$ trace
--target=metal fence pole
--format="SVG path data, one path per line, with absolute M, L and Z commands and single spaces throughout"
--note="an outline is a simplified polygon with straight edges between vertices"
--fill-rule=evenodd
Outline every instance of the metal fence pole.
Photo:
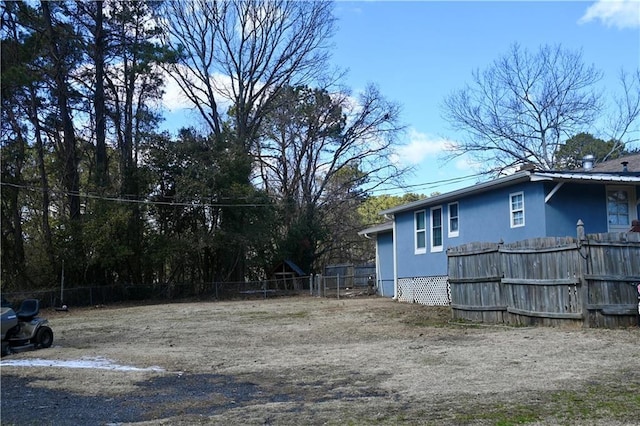
M 327 285 L 326 278 L 324 275 L 322 278 L 323 287 L 322 294 L 323 297 L 326 297 L 327 291 Z

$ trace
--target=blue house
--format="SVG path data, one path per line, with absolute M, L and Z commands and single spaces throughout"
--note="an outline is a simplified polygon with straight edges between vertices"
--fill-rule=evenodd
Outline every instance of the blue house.
M 608 163 L 581 171 L 550 171 L 522 170 L 511 175 L 389 209 L 380 212 L 390 221 L 385 224 L 363 230 L 359 234 L 377 239 L 376 262 L 378 270 L 378 288 L 383 288 L 383 295 L 390 296 L 391 281 L 393 285 L 393 297 L 401 300 L 434 305 L 448 305 L 447 282 L 447 248 L 473 242 L 497 242 L 501 240 L 507 243 L 536 237 L 575 236 L 577 221 L 582 220 L 588 233 L 628 232 L 632 222 L 640 217 L 640 153 L 615 162 L 619 171 L 608 171 L 612 167 Z
M 359 232 L 359 234 L 367 238 L 371 238 L 376 240 L 376 250 L 375 259 L 377 283 L 377 294 L 387 297 L 395 297 L 395 285 L 393 245 L 393 221 L 386 221 L 388 222 L 371 227 Z

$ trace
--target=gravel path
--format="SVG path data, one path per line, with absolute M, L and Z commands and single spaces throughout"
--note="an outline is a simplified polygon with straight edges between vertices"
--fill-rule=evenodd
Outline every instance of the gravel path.
M 114 396 L 84 396 L 69 392 L 44 388 L 31 385 L 35 378 L 17 377 L 3 373 L 1 378 L 2 394 L 1 406 L 2 412 L 2 424 L 74 426 L 130 423 L 148 421 L 154 418 L 167 418 L 181 415 L 180 407 L 189 406 L 189 416 L 211 416 L 250 402 L 255 403 L 266 398 L 258 386 L 252 383 L 236 381 L 233 377 L 212 374 L 194 375 L 170 375 L 154 378 L 141 384 L 135 392 Z M 270 401 L 285 401 L 291 398 L 287 395 L 269 395 Z

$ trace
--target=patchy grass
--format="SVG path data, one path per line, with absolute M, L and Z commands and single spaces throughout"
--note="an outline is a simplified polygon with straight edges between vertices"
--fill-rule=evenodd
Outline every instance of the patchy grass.
M 592 382 L 577 389 L 565 389 L 542 393 L 528 392 L 516 397 L 516 400 L 509 403 L 499 401 L 487 403 L 470 404 L 453 417 L 453 422 L 462 424 L 485 423 L 494 425 L 507 426 L 535 423 L 540 424 L 608 424 L 614 421 L 623 424 L 632 424 L 637 422 L 640 411 L 640 384 L 637 373 L 634 378 L 624 375 L 601 378 L 602 382 L 596 383 Z
M 378 298 L 340 300 L 302 297 L 230 302 L 211 302 L 145 306 L 118 306 L 99 309 L 71 309 L 68 313 L 42 312 L 50 321 L 57 340 L 51 349 L 12 355 L 8 358 L 66 360 L 97 356 L 135 367 L 160 366 L 165 372 L 126 372 L 48 368 L 2 367 L 2 389 L 13 397 L 2 401 L 3 424 L 67 424 L 64 419 L 75 418 L 77 424 L 134 423 L 142 425 L 247 424 L 408 425 L 516 425 L 637 423 L 640 413 L 640 371 L 636 369 L 640 355 L 640 330 L 633 328 L 618 330 L 571 330 L 529 327 L 493 327 L 453 322 L 448 307 L 427 307 Z M 10 405 L 11 398 L 27 402 L 33 395 L 57 408 L 49 411 L 31 411 L 28 404 Z
M 254 312 L 248 312 L 239 314 L 239 316 L 249 321 L 259 320 L 270 321 L 274 321 L 296 319 L 301 319 L 308 318 L 310 314 L 308 311 L 286 312 L 276 312 L 256 311 Z

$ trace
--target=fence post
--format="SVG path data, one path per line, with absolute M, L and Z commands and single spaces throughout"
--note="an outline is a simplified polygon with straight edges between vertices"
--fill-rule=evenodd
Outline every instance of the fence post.
M 338 273 L 337 277 L 336 282 L 337 280 L 337 299 L 339 299 L 340 285 L 340 276 Z
M 580 286 L 580 301 L 582 305 L 583 327 L 588 328 L 590 327 L 589 320 L 588 300 L 589 302 L 588 289 L 589 284 L 584 275 L 589 273 L 589 261 L 590 263 L 588 248 L 586 255 L 582 255 L 582 248 L 584 245 L 588 245 L 584 227 L 584 223 L 580 218 L 576 225 L 576 233 L 578 241 L 578 245 L 577 249 L 581 259 L 578 270 Z
M 585 237 L 584 224 L 582 220 L 580 218 L 577 223 L 577 227 L 576 231 L 577 233 L 577 237 L 580 242 L 584 241 L 586 239 Z
M 327 297 L 327 277 L 325 276 L 322 277 L 323 283 L 323 297 Z
M 61 307 L 64 303 L 64 258 L 62 261 L 61 280 L 60 299 L 60 305 Z

